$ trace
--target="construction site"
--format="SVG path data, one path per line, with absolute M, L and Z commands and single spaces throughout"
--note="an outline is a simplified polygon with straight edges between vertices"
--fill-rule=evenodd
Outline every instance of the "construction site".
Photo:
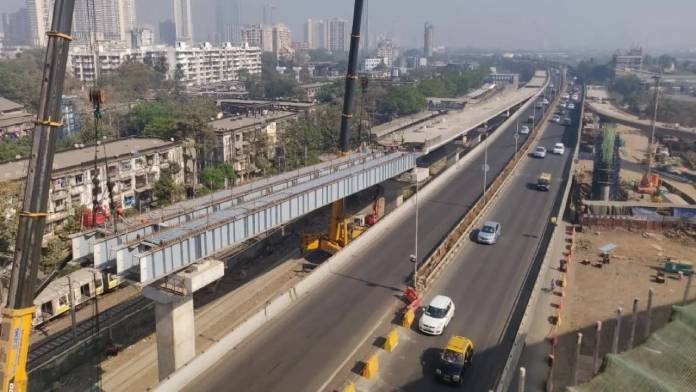
M 550 306 L 556 310 L 550 319 L 551 329 L 547 337 L 553 347 L 548 359 L 550 368 L 546 391 L 604 391 L 622 390 L 641 391 L 661 390 L 660 385 L 672 385 L 675 390 L 689 390 L 694 384 L 694 359 L 687 360 L 680 354 L 694 343 L 696 324 L 694 319 L 696 291 L 691 287 L 696 240 L 696 169 L 694 160 L 696 135 L 655 132 L 654 121 L 652 129 L 620 124 L 587 110 L 584 114 L 580 146 L 573 175 L 573 186 L 565 218 L 569 229 L 558 269 L 563 275 L 557 282 L 562 289 L 555 290 L 555 279 L 547 290 L 552 296 Z

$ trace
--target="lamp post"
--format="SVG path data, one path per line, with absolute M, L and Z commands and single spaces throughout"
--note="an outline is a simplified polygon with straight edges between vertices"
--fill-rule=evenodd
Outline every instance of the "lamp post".
M 486 138 L 484 142 L 485 143 L 484 148 L 484 163 L 482 168 L 483 172 L 483 198 L 484 204 L 486 200 L 487 182 L 487 173 L 489 169 L 489 167 L 487 161 L 488 139 L 488 134 L 486 131 Z M 487 126 L 486 129 L 487 131 Z
M 419 185 L 417 173 L 416 174 L 416 179 L 415 208 L 415 221 L 414 250 L 414 254 L 410 255 L 410 259 L 414 266 L 413 277 L 413 285 L 414 289 L 417 289 L 417 273 L 418 263 L 417 259 L 418 255 L 418 238 L 419 216 L 419 208 L 418 199 Z M 418 169 L 415 167 L 414 171 Z

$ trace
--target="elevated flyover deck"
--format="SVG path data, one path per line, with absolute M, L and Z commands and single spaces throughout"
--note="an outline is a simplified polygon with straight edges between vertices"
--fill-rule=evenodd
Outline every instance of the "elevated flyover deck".
M 603 86 L 592 85 L 587 87 L 587 96 L 586 107 L 590 110 L 606 120 L 637 128 L 645 132 L 651 132 L 651 119 L 647 118 L 642 118 L 617 108 L 612 101 L 607 88 Z M 661 135 L 667 135 L 690 139 L 692 140 L 696 139 L 696 128 L 690 127 L 686 127 L 676 124 L 657 121 L 656 124 L 656 132 Z
M 277 191 L 267 193 L 263 197 L 233 205 L 179 224 L 174 227 L 147 235 L 125 244 L 115 247 L 117 273 L 124 275 L 137 275 L 138 282 L 146 284 L 184 268 L 197 261 L 294 220 L 314 210 L 378 184 L 412 169 L 415 165 L 418 154 L 414 153 L 395 152 L 391 153 L 377 152 L 357 155 L 363 158 L 359 165 L 349 165 L 322 176 L 289 186 Z
M 352 366 L 353 362 L 348 362 L 363 338 L 370 335 L 375 325 L 386 316 L 390 316 L 399 294 L 413 269 L 413 265 L 409 260 L 415 235 L 415 210 L 409 203 L 403 217 L 390 223 L 385 234 L 363 248 L 349 250 L 351 262 L 336 270 L 314 291 L 261 329 L 226 355 L 182 391 L 215 391 L 238 386 L 247 392 L 298 391 L 316 391 L 333 390 L 336 385 L 325 385 L 342 365 Z M 469 162 L 442 174 L 450 177 L 431 191 L 430 196 L 420 199 L 418 238 L 419 250 L 418 259 L 421 263 L 481 195 L 482 172 L 478 168 L 484 161 L 483 150 L 475 150 L 466 155 Z M 509 123 L 495 130 L 488 146 L 489 185 L 515 152 L 514 134 L 516 125 Z M 483 286 L 506 287 L 505 280 L 487 277 L 478 284 Z M 469 293 L 472 302 L 487 297 L 489 291 Z M 518 114 L 524 118 L 532 113 L 532 109 L 525 108 Z M 529 136 L 520 135 L 520 144 Z M 511 277 L 514 272 L 504 274 Z
M 467 105 L 463 110 L 450 112 L 427 121 L 421 121 L 411 126 L 399 128 L 388 134 L 383 134 L 378 142 L 385 146 L 400 146 L 404 145 L 413 147 L 426 154 L 482 126 L 497 117 L 522 104 L 534 96 L 538 94 L 544 83 L 539 84 L 536 77 L 533 82 L 528 83 L 527 87 L 516 89 L 506 89 L 481 102 Z

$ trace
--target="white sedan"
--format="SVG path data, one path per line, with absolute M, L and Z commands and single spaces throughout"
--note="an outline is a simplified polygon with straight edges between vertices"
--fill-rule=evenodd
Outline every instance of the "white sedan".
M 524 125 L 520 128 L 519 133 L 519 134 L 524 135 L 526 135 L 530 133 L 530 128 L 526 125 Z
M 533 153 L 533 157 L 538 158 L 545 158 L 546 154 L 546 148 L 542 146 L 537 146 Z
M 565 154 L 564 153 L 565 148 L 563 143 L 556 143 L 553 148 L 552 151 L 553 154 L 561 155 Z
M 450 322 L 454 315 L 455 310 L 455 306 L 451 298 L 443 295 L 438 295 L 433 298 L 429 305 L 423 309 L 423 313 L 420 318 L 419 323 L 419 330 L 424 333 L 432 335 L 441 335 L 446 327 Z

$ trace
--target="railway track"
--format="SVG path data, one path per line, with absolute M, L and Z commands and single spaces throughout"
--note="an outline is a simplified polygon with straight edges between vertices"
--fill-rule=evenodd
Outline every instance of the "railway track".
M 31 345 L 28 357 L 28 364 L 27 369 L 29 373 L 38 369 L 43 365 L 63 353 L 68 351 L 74 347 L 89 341 L 96 336 L 97 319 L 100 331 L 103 331 L 133 314 L 153 305 L 152 301 L 139 295 L 138 297 L 130 299 L 112 307 L 100 313 L 98 318 L 92 317 L 77 324 L 74 336 L 72 328 L 67 328 L 35 344 Z

